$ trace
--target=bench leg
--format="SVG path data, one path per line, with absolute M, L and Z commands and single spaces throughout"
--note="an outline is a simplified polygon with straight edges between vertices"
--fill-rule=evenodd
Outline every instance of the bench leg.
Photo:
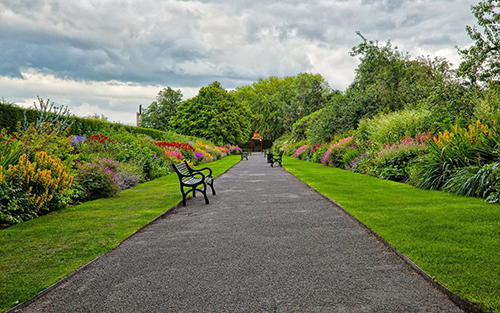
M 209 200 L 206 194 L 206 191 L 207 187 L 205 181 L 203 184 L 203 189 L 199 189 L 197 190 L 201 191 L 205 199 L 206 204 L 209 204 Z
M 213 184 L 213 179 L 212 182 L 208 185 L 210 186 L 212 190 L 212 194 L 215 195 L 216 195 L 216 194 Z
M 183 198 L 182 201 L 183 206 L 186 206 L 186 192 L 185 194 L 184 189 L 182 185 L 181 186 L 181 193 Z

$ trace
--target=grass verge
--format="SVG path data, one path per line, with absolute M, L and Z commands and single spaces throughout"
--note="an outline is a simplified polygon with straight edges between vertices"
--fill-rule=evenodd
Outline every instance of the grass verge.
M 182 200 L 177 176 L 172 174 L 156 180 L 142 184 L 124 191 L 117 197 L 98 200 L 67 208 L 11 227 L 0 231 L 0 308 L 1 312 L 30 299 L 40 292 L 92 260 L 115 247 L 125 239 Z M 206 165 L 213 170 L 214 178 L 240 161 L 240 156 L 233 155 Z
M 442 192 L 416 189 L 408 185 L 397 183 L 304 161 L 286 156 L 283 163 L 287 170 L 313 188 L 336 202 L 368 227 L 380 235 L 393 246 L 408 257 L 416 264 L 453 292 L 475 304 L 484 310 L 494 312 L 500 312 L 500 205 L 486 203 L 480 199 L 460 197 Z

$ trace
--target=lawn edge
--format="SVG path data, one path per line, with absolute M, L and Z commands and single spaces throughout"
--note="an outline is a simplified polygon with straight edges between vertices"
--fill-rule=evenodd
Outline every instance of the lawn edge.
M 144 229 L 161 219 L 165 218 L 169 215 L 174 213 L 177 209 L 183 206 L 181 201 L 173 206 L 169 208 L 142 227 L 135 231 L 114 247 L 85 264 L 80 267 L 74 271 L 53 284 L 48 287 L 37 294 L 32 298 L 13 307 L 3 312 L 6 313 L 14 313 L 18 312 L 39 299 L 70 279 L 75 275 L 87 268 L 99 259 L 105 255 L 113 251 L 121 246 L 125 242 L 135 235 L 144 231 Z M 234 166 L 241 162 L 241 160 L 232 166 L 227 169 L 215 177 L 214 180 L 228 172 Z M 191 199 L 193 195 L 189 195 L 186 199 L 187 200 Z
M 454 303 L 461 309 L 470 313 L 489 313 L 483 310 L 475 304 L 466 299 L 463 298 L 453 292 L 445 286 L 437 281 L 430 275 L 417 265 L 403 253 L 386 241 L 383 237 L 367 226 L 338 203 L 334 200 L 323 194 L 306 183 L 297 177 L 287 169 L 282 167 L 296 179 L 321 196 L 332 203 L 363 228 L 370 234 L 374 236 L 379 241 L 385 245 L 391 252 L 393 252 L 409 266 L 413 270 L 426 280 L 429 284 L 449 298 Z

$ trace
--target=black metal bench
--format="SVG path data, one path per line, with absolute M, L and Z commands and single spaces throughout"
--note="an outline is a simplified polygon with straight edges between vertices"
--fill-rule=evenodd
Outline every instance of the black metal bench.
M 282 162 L 283 150 L 276 156 L 272 155 L 271 163 L 270 166 L 273 167 L 274 163 L 278 163 L 281 168 L 282 166 Z
M 191 191 L 194 198 L 196 195 L 196 191 L 200 191 L 204 196 L 206 205 L 210 203 L 206 194 L 207 183 L 211 188 L 214 196 L 216 194 L 213 185 L 212 171 L 209 167 L 197 170 L 190 167 L 188 163 L 185 160 L 183 163 L 177 164 L 173 164 L 172 166 L 174 170 L 177 174 L 179 179 L 180 185 L 181 193 L 183 197 L 183 206 L 186 206 L 186 197 Z M 203 174 L 205 170 L 209 171 L 207 175 Z M 185 191 L 183 187 L 187 187 L 189 190 Z M 196 188 L 199 186 L 203 186 L 203 188 Z

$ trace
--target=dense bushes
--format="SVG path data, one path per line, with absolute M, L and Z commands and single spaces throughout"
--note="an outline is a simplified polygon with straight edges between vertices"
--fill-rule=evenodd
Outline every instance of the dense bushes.
M 40 214 L 63 208 L 69 201 L 69 195 L 67 192 L 71 185 L 73 178 L 69 173 L 68 168 L 62 164 L 60 159 L 56 157 L 52 158 L 45 151 L 36 152 L 33 163 L 28 159 L 27 154 L 22 154 L 18 160 L 12 160 L 14 164 L 10 164 L 6 169 L 0 164 L 0 187 L 0 224 L 14 224 L 37 216 Z
M 5 128 L 0 134 L 0 227 L 15 224 L 64 207 L 68 205 L 101 198 L 115 196 L 122 190 L 129 188 L 145 181 L 157 178 L 169 173 L 170 163 L 186 160 L 194 165 L 209 162 L 240 151 L 238 147 L 230 146 L 220 147 L 199 140 L 193 144 L 174 140 L 180 136 L 176 135 L 170 138 L 165 136 L 163 141 L 156 141 L 147 136 L 129 133 L 123 130 L 118 131 L 114 126 L 103 128 L 96 134 L 83 136 L 69 135 L 69 128 L 62 130 L 59 121 L 54 119 L 53 123 L 46 122 L 36 129 L 33 124 L 23 129 L 22 125 L 18 125 L 18 131 L 9 136 Z
M 283 149 L 286 154 L 301 159 L 319 163 L 385 179 L 410 183 L 417 187 L 425 189 L 442 190 L 459 195 L 479 197 L 491 203 L 500 202 L 500 173 L 499 168 L 500 152 L 500 133 L 495 120 L 490 121 L 489 126 L 478 121 L 464 128 L 457 124 L 441 131 L 444 126 L 427 110 L 404 109 L 400 111 L 379 115 L 361 121 L 358 129 L 339 136 L 329 143 L 313 144 L 306 140 L 295 142 L 288 136 L 277 142 L 275 149 Z

